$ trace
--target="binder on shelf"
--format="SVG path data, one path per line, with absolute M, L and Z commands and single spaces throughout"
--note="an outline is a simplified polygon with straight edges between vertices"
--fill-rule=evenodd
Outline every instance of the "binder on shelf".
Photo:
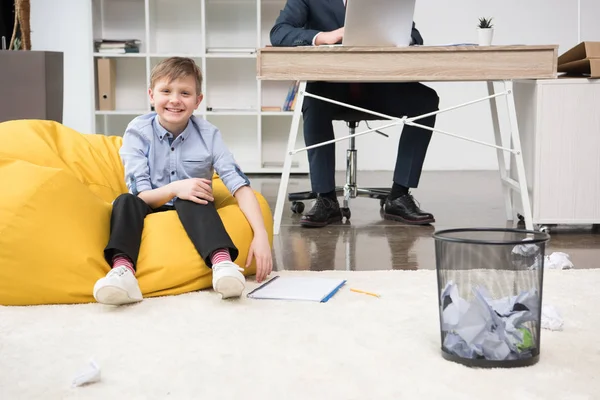
M 98 111 L 111 111 L 116 109 L 116 97 L 115 93 L 116 89 L 116 60 L 109 58 L 99 58 L 97 61 L 97 77 Z

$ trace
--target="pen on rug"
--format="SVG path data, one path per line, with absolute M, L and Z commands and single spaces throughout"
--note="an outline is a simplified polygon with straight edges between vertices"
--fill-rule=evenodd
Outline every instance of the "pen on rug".
M 358 293 L 360 293 L 376 297 L 380 297 L 380 295 L 378 294 L 365 291 L 364 291 L 357 289 L 352 288 L 349 290 Z

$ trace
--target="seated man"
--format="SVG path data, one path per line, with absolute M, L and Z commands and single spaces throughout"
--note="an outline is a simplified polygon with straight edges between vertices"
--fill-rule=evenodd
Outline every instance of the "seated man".
M 434 90 L 418 82 L 406 83 L 363 83 L 359 84 L 318 82 L 308 82 L 306 92 L 396 117 L 417 116 L 438 110 L 439 98 Z M 344 34 L 345 0 L 288 0 L 270 32 L 270 38 L 272 46 L 303 46 L 341 43 Z M 410 224 L 429 224 L 435 221 L 433 215 L 420 210 L 409 191 L 418 186 L 423 164 L 432 133 L 428 130 L 405 125 L 400 139 L 391 192 L 384 205 L 384 217 Z M 332 222 L 341 221 L 342 216 L 335 192 L 335 143 L 309 150 L 308 155 L 312 191 L 318 194 L 315 204 L 301 219 L 302 226 L 325 226 Z M 302 106 L 305 144 L 309 146 L 334 139 L 332 120 L 342 112 L 351 109 L 306 96 Z M 423 44 L 423 39 L 413 23 L 412 44 Z M 435 115 L 417 121 L 422 125 L 433 127 L 435 123 Z

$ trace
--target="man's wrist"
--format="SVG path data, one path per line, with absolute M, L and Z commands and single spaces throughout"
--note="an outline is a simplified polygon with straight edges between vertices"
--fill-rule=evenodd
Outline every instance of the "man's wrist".
M 317 37 L 323 32 L 320 32 L 318 33 L 314 36 L 312 40 L 312 44 L 313 46 L 317 45 L 316 40 L 317 42 Z

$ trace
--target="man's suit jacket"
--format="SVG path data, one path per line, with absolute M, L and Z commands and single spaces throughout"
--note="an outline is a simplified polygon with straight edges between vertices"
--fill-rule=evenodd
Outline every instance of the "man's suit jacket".
M 332 31 L 343 27 L 345 22 L 345 8 L 343 0 L 287 0 L 284 8 L 281 12 L 270 32 L 270 38 L 272 46 L 283 46 L 287 47 L 312 45 L 312 40 L 317 33 Z M 423 45 L 423 40 L 419 32 L 416 28 L 414 22 L 411 35 L 413 44 Z

